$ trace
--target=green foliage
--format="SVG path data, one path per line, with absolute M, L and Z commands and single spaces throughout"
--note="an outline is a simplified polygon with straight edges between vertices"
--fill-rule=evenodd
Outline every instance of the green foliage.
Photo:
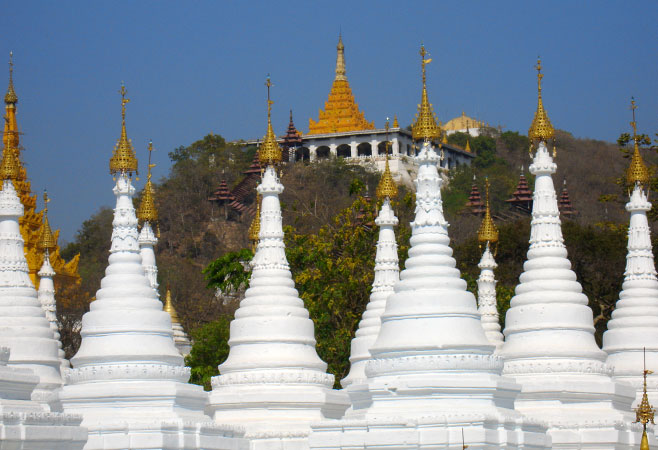
M 248 269 L 248 264 L 253 257 L 253 252 L 249 249 L 242 249 L 236 252 L 230 252 L 217 259 L 212 262 L 202 271 L 207 282 L 207 287 L 214 290 L 218 289 L 225 293 L 232 292 L 237 292 L 241 289 L 247 286 L 251 273 Z
M 186 366 L 191 367 L 191 376 L 189 381 L 192 383 L 202 385 L 206 391 L 211 390 L 211 378 L 218 374 L 218 365 L 224 362 L 228 356 L 229 350 L 228 341 L 229 337 L 230 323 L 233 316 L 225 315 L 214 321 L 213 321 L 193 330 L 191 336 L 194 343 L 190 353 L 185 360 Z
M 470 150 L 476 154 L 476 158 L 473 160 L 472 165 L 477 168 L 482 169 L 488 168 L 497 163 L 501 163 L 503 161 L 497 155 L 496 146 L 496 142 L 492 137 L 484 135 L 480 135 L 476 137 L 469 136 L 467 133 L 457 132 L 448 136 L 448 142 L 463 148 L 466 146 L 466 142 L 470 140 Z
M 529 151 L 530 142 L 527 136 L 522 135 L 515 131 L 507 131 L 502 133 L 499 138 L 501 142 L 511 153 L 519 155 L 523 155 Z

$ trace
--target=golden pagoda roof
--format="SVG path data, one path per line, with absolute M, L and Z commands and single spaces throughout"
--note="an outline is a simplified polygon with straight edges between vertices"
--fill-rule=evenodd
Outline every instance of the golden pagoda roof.
M 485 216 L 478 230 L 478 240 L 481 244 L 487 242 L 492 244 L 498 242 L 499 236 L 499 232 L 491 216 L 490 208 L 489 193 L 489 182 L 487 178 L 485 183 L 486 189 L 486 203 Z
M 461 116 L 459 116 L 450 120 L 443 125 L 442 128 L 447 131 L 455 131 L 466 130 L 474 128 L 480 128 L 485 126 L 484 122 L 478 120 L 468 116 L 467 116 L 463 110 Z
M 335 77 L 327 100 L 324 105 L 324 110 L 319 109 L 319 119 L 316 121 L 309 117 L 309 131 L 307 135 L 368 130 L 375 128 L 374 123 L 366 120 L 363 112 L 359 109 L 346 76 L 345 60 L 344 53 L 344 46 L 342 40 L 342 36 L 339 36 L 339 41 L 337 47 L 337 55 Z
M 376 190 L 376 194 L 378 198 L 383 199 L 387 198 L 391 199 L 397 196 L 398 192 L 398 189 L 396 184 L 392 177 L 389 165 L 389 159 L 387 154 L 385 165 L 385 169 L 380 180 Z
M 633 98 L 631 101 L 631 107 L 633 118 L 632 122 L 630 123 L 633 130 L 634 151 L 632 156 L 631 163 L 626 172 L 627 185 L 633 186 L 637 183 L 645 187 L 648 187 L 650 177 L 648 169 L 644 162 L 639 150 L 639 138 L 637 134 L 637 127 L 635 119 L 635 110 L 637 107 Z
M 50 200 L 45 190 L 43 195 L 44 202 L 43 219 L 43 223 L 41 229 L 37 246 L 41 250 L 53 251 L 57 247 L 57 243 L 49 223 L 47 215 L 48 209 L 48 204 Z
M 10 52 L 9 69 L 9 80 L 8 89 L 4 98 L 4 100 L 7 105 L 12 104 L 16 104 L 18 101 L 18 99 L 14 89 L 13 80 L 13 52 Z
M 175 309 L 173 305 L 171 293 L 169 287 L 167 287 L 165 299 L 164 310 L 166 312 L 170 315 L 172 323 L 180 324 L 179 318 Z
M 421 54 L 422 78 L 422 91 L 421 102 L 418 106 L 418 111 L 415 122 L 412 126 L 412 138 L 415 140 L 424 140 L 429 141 L 440 138 L 442 134 L 442 130 L 437 124 L 436 117 L 431 103 L 429 103 L 426 85 L 426 65 L 433 60 L 430 58 L 424 58 L 428 55 L 423 45 L 421 45 L 420 56 Z
M 279 163 L 282 158 L 282 151 L 276 139 L 271 122 L 271 107 L 273 103 L 270 98 L 270 89 L 272 85 L 269 75 L 265 84 L 267 87 L 267 105 L 268 111 L 267 113 L 268 121 L 266 134 L 258 150 L 258 155 L 260 163 L 265 166 Z
M 158 220 L 158 212 L 155 205 L 153 184 L 151 180 L 152 175 L 150 170 L 156 165 L 151 163 L 151 156 L 153 149 L 152 141 L 150 141 L 148 146 L 149 156 L 148 171 L 146 184 L 145 184 L 140 204 L 137 210 L 137 217 L 141 223 L 147 222 L 154 223 Z
M 138 173 L 138 163 L 132 144 L 131 140 L 127 138 L 125 119 L 126 108 L 125 107 L 130 100 L 125 97 L 127 92 L 123 83 L 119 92 L 122 97 L 122 125 L 121 134 L 110 159 L 110 173 L 115 174 L 121 172 L 125 172 L 130 174 L 133 172 Z
M 554 138 L 555 132 L 553 127 L 543 105 L 542 96 L 542 90 L 541 81 L 543 77 L 541 73 L 541 60 L 538 58 L 536 69 L 538 73 L 538 100 L 537 109 L 527 135 L 531 141 L 547 142 L 550 139 Z
M 398 120 L 397 115 L 394 115 L 393 126 L 393 128 L 399 128 L 399 124 Z
M 469 152 L 473 152 L 472 151 L 470 147 L 470 141 L 471 140 L 467 139 L 466 145 L 464 149 L 465 151 L 471 153 Z

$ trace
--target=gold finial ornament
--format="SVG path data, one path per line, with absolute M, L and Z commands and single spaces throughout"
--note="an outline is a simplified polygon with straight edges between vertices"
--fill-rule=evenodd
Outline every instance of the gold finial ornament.
M 132 144 L 131 140 L 127 138 L 125 117 L 126 113 L 126 105 L 130 100 L 126 97 L 127 91 L 123 83 L 119 92 L 122 97 L 122 124 L 121 135 L 116 145 L 110 160 L 110 173 L 113 174 L 124 172 L 130 175 L 134 172 L 136 175 L 138 172 L 138 163 Z
M 490 206 L 489 189 L 490 186 L 488 178 L 485 180 L 486 200 L 485 216 L 478 231 L 478 241 L 480 244 L 485 243 L 493 244 L 498 242 L 499 236 L 499 232 L 491 216 Z
M 53 250 L 57 247 L 57 243 L 52 232 L 47 215 L 48 211 L 48 203 L 50 202 L 50 198 L 48 196 L 47 191 L 44 190 L 44 194 L 43 197 L 44 201 L 43 222 L 41 229 L 37 246 L 40 250 L 48 251 L 49 252 Z
M 266 166 L 269 165 L 274 165 L 280 162 L 282 158 L 282 151 L 276 139 L 271 122 L 271 107 L 273 103 L 270 98 L 270 89 L 272 85 L 269 75 L 266 82 L 267 90 L 268 121 L 266 134 L 258 151 L 259 159 L 260 163 Z
M 543 75 L 541 72 L 541 60 L 538 58 L 537 66 L 535 67 L 538 73 L 538 105 L 533 120 L 529 129 L 528 136 L 531 142 L 537 141 L 538 142 L 548 142 L 548 140 L 554 138 L 555 132 L 553 127 L 543 105 L 542 96 L 542 89 L 541 82 Z
M 254 253 L 257 246 L 259 240 L 260 228 L 260 215 L 261 199 L 258 193 L 256 199 L 257 206 L 255 215 L 252 221 L 248 230 L 248 235 L 249 239 L 252 243 Z
M 176 310 L 173 305 L 171 293 L 170 289 L 168 284 L 166 292 L 164 310 L 166 312 L 170 315 L 172 323 L 180 324 L 179 318 Z
M 431 141 L 441 137 L 442 133 L 440 128 L 437 124 L 436 117 L 434 113 L 432 105 L 429 103 L 426 85 L 426 64 L 429 64 L 433 59 L 425 57 L 428 56 L 423 45 L 421 45 L 420 56 L 421 54 L 422 78 L 422 93 L 421 104 L 418 105 L 418 111 L 415 122 L 412 126 L 412 139 L 417 140 Z
M 398 120 L 397 115 L 394 115 L 393 126 L 393 128 L 399 128 L 399 124 Z
M 385 169 L 376 190 L 376 194 L 378 198 L 383 199 L 387 198 L 391 199 L 396 197 L 398 193 L 398 189 L 396 184 L 392 177 L 389 165 L 389 159 L 387 154 L 385 165 Z
M 469 152 L 473 152 L 471 150 L 470 143 L 470 139 L 467 139 L 466 145 L 464 149 L 465 151 L 471 153 Z
M 342 41 L 342 34 L 339 34 L 339 40 L 337 46 L 337 56 L 335 76 L 335 80 L 345 81 L 347 80 L 346 75 L 346 70 L 344 52 L 344 45 Z
M 140 204 L 137 210 L 137 217 L 141 223 L 147 222 L 154 224 L 158 219 L 158 212 L 155 205 L 154 196 L 155 192 L 151 178 L 152 177 L 151 170 L 156 165 L 151 163 L 151 157 L 153 149 L 152 141 L 149 141 L 148 149 L 149 153 L 147 179 L 147 181 L 144 188 Z
M 4 100 L 7 105 L 12 104 L 16 104 L 18 101 L 18 99 L 14 89 L 13 80 L 13 52 L 10 52 L 9 65 L 9 80 L 8 89 L 6 94 Z
M 644 187 L 648 187 L 650 179 L 649 172 L 644 162 L 639 150 L 639 138 L 637 134 L 637 126 L 635 118 L 635 111 L 637 108 L 634 98 L 631 99 L 631 107 L 633 119 L 631 123 L 630 123 L 633 130 L 634 149 L 630 165 L 626 173 L 627 185 L 632 188 L 638 183 Z
M 647 392 L 647 375 L 651 374 L 654 372 L 646 369 L 646 347 L 643 350 L 644 361 L 643 378 L 643 394 L 641 402 L 635 410 L 636 412 L 636 423 L 642 423 L 643 427 L 643 433 L 641 441 L 640 450 L 649 450 L 649 445 L 646 430 L 646 425 L 650 422 L 654 424 L 655 409 L 649 403 Z

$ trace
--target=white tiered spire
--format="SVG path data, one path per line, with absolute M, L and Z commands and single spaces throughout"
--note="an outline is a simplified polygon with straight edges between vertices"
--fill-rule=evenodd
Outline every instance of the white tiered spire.
M 494 271 L 498 266 L 490 249 L 488 241 L 478 267 L 481 269 L 480 275 L 477 281 L 478 291 L 478 311 L 480 312 L 482 325 L 486 335 L 490 342 L 496 346 L 496 351 L 500 350 L 503 344 L 503 338 L 499 321 L 499 315 L 497 307 L 496 288 L 496 283 Z
M 262 199 L 259 241 L 252 263 L 253 269 L 248 288 L 230 326 L 229 355 L 226 361 L 219 366 L 220 375 L 212 379 L 213 389 L 208 410 L 213 411 L 216 422 L 238 424 L 246 427 L 248 437 L 276 440 L 284 449 L 291 445 L 303 445 L 310 431 L 309 422 L 327 417 L 340 417 L 347 405 L 346 398 L 331 390 L 335 378 L 326 372 L 327 364 L 320 359 L 315 348 L 314 325 L 295 287 L 286 257 L 279 196 L 284 189 L 273 166 L 281 159 L 281 151 L 274 136 L 270 119 L 269 80 L 268 78 L 268 131 L 259 150 L 259 159 L 266 168 L 257 190 Z
M 113 191 L 116 197 L 109 263 L 94 302 L 90 306 L 90 311 L 83 316 L 81 334 L 82 340 L 78 353 L 70 360 L 74 368 L 66 373 L 67 384 L 59 395 L 65 411 L 84 415 L 83 425 L 91 430 L 86 450 L 117 448 L 161 449 L 169 448 L 167 442 L 180 442 L 178 449 L 195 449 L 202 440 L 209 448 L 224 449 L 232 445 L 223 429 L 211 424 L 209 418 L 203 412 L 208 398 L 201 387 L 187 384 L 191 370 L 183 366 L 183 359 L 174 344 L 170 318 L 146 276 L 142 264 L 138 240 L 137 219 L 133 205 L 134 188 L 130 177 L 138 168 L 132 145 L 126 136 L 124 119 L 121 136 L 110 163 L 111 172 L 117 177 Z M 121 92 L 124 97 L 122 114 L 125 118 L 125 87 Z
M 630 409 L 635 392 L 627 387 L 613 382 L 610 369 L 605 365 L 605 353 L 595 343 L 592 311 L 568 259 L 562 234 L 556 193 L 552 179 L 557 167 L 547 147 L 547 141 L 553 138 L 554 131 L 543 108 L 540 89 L 538 108 L 528 136 L 539 144 L 529 171 L 536 176 L 533 201 L 530 244 L 520 281 L 506 316 L 505 341 L 500 354 L 505 360 L 504 373 L 514 377 L 522 386 L 522 393 L 516 400 L 516 409 L 529 416 L 547 422 L 554 448 L 590 447 L 600 449 L 613 449 L 625 446 L 639 445 L 640 434 L 630 431 L 633 418 Z
M 172 324 L 174 342 L 179 351 L 184 357 L 190 354 L 192 345 L 180 322 L 177 312 L 173 305 L 171 291 L 167 286 L 164 305 L 164 309 L 170 316 Z
M 151 225 L 155 225 L 158 218 L 157 210 L 155 206 L 151 170 L 156 165 L 151 163 L 151 157 L 153 149 L 152 141 L 150 141 L 148 147 L 149 154 L 147 180 L 142 194 L 142 198 L 137 212 L 137 216 L 142 225 L 138 239 L 143 268 L 152 288 L 158 293 L 158 286 L 157 276 L 158 272 L 154 250 L 155 245 L 157 245 L 158 239 Z
M 370 298 L 354 338 L 351 343 L 350 372 L 341 382 L 342 386 L 346 387 L 356 381 L 366 379 L 365 367 L 370 355 L 369 349 L 375 341 L 381 327 L 381 315 L 385 308 L 387 299 L 393 292 L 393 287 L 399 280 L 399 265 L 394 227 L 399 223 L 390 204 L 390 198 L 396 195 L 397 190 L 391 175 L 387 157 L 385 170 L 377 190 L 378 197 L 383 197 L 383 203 L 375 222 L 380 228 L 376 251 L 374 273 L 374 279 Z
M 52 329 L 39 300 L 35 289 L 28 275 L 28 266 L 24 252 L 24 242 L 20 232 L 18 219 L 23 215 L 23 207 L 16 193 L 12 180 L 17 177 L 19 164 L 15 149 L 4 147 L 0 176 L 4 180 L 0 198 L 0 345 L 11 349 L 9 366 L 32 369 L 39 378 L 39 382 L 33 395 L 44 402 L 50 402 L 52 391 L 62 385 L 58 350 L 60 343 L 56 340 Z
M 603 349 L 608 353 L 607 364 L 613 368 L 615 379 L 631 384 L 637 391 L 636 403 L 640 402 L 643 392 L 643 354 L 645 348 L 647 367 L 655 371 L 658 367 L 658 286 L 649 226 L 646 214 L 651 208 L 651 204 L 648 200 L 649 173 L 640 155 L 634 115 L 635 105 L 633 100 L 632 105 L 633 112 L 634 150 L 631 164 L 627 173 L 627 183 L 632 188 L 626 208 L 630 215 L 630 222 L 628 232 L 628 250 L 624 282 L 612 318 L 607 325 L 608 329 L 603 336 Z M 658 402 L 658 385 L 654 377 L 649 377 L 647 385 L 648 396 L 652 403 Z

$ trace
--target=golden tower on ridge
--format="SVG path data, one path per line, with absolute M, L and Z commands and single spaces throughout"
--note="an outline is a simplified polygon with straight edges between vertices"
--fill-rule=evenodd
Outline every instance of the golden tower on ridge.
M 32 195 L 30 180 L 29 182 L 25 168 L 20 160 L 20 144 L 19 139 L 20 133 L 18 129 L 16 117 L 16 107 L 18 100 L 13 83 L 13 66 L 12 55 L 10 52 L 9 71 L 9 83 L 7 92 L 4 99 L 5 103 L 5 122 L 3 136 L 3 153 L 10 151 L 15 153 L 18 169 L 18 175 L 14 182 L 15 188 L 24 208 L 24 214 L 19 220 L 21 234 L 24 240 L 24 248 L 29 270 L 29 276 L 37 289 L 39 282 L 37 274 L 43 263 L 43 253 L 39 248 L 38 244 L 41 233 L 43 217 L 43 212 L 36 212 L 37 195 Z M 58 229 L 52 234 L 56 245 L 50 252 L 51 264 L 56 273 L 54 281 L 57 288 L 67 285 L 79 284 L 81 280 L 78 271 L 79 253 L 71 261 L 67 262 L 63 260 L 59 253 L 59 247 L 56 243 L 59 233 Z
M 368 122 L 365 118 L 364 113 L 359 109 L 346 76 L 344 52 L 344 46 L 342 40 L 342 36 L 339 36 L 339 41 L 337 47 L 337 52 L 336 73 L 328 99 L 324 106 L 324 110 L 319 110 L 319 117 L 317 122 L 310 118 L 308 135 L 366 130 L 375 129 L 374 122 Z

